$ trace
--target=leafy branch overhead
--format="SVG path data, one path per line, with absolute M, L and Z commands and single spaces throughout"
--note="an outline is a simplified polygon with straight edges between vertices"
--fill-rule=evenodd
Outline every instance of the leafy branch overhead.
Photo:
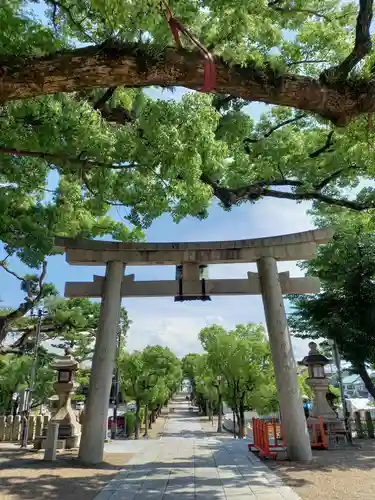
M 188 0 L 175 7 L 180 17 L 196 24 L 201 35 L 217 52 L 217 92 L 231 94 L 245 99 L 308 110 L 330 119 L 336 124 L 346 124 L 351 118 L 375 109 L 373 82 L 360 77 L 354 82 L 348 79 L 350 73 L 371 53 L 372 47 L 370 32 L 373 4 L 373 0 L 360 0 L 356 17 L 353 3 L 343 5 L 337 1 L 324 2 L 317 0 L 298 2 L 298 6 L 290 8 L 284 0 L 261 5 L 242 1 L 237 2 L 236 14 L 230 12 L 228 0 L 217 2 L 218 6 L 207 5 L 209 12 L 200 11 Z M 3 62 L 2 89 L 1 96 L 3 101 L 59 92 L 72 92 L 89 88 L 122 86 L 133 87 L 156 85 L 167 86 L 179 85 L 196 90 L 202 85 L 202 56 L 188 49 L 178 50 L 168 47 L 168 29 L 160 3 L 155 1 L 120 7 L 116 2 L 106 0 L 88 8 L 74 8 L 63 0 L 59 2 L 50 0 L 53 30 L 49 35 L 55 44 L 66 45 L 67 39 L 59 39 L 63 20 L 69 26 L 71 35 L 85 42 L 102 40 L 103 43 L 75 49 L 68 48 L 39 56 L 28 54 L 14 61 L 9 53 Z M 303 70 L 299 74 L 284 72 L 289 52 L 305 54 L 313 51 L 330 55 L 331 65 L 323 69 L 316 78 L 306 75 Z M 300 35 L 295 44 L 286 44 L 282 37 L 282 29 L 292 29 Z M 305 41 L 308 32 L 314 26 L 319 39 L 309 47 Z M 353 29 L 354 43 L 345 39 L 345 29 Z M 238 13 L 243 8 L 245 25 L 238 28 Z M 273 59 L 266 49 L 277 47 L 281 54 Z M 335 44 L 327 33 L 334 27 L 338 38 Z M 298 30 L 298 20 L 306 20 L 309 27 Z M 236 21 L 236 33 L 227 25 Z M 138 41 L 130 43 L 122 40 L 134 40 L 138 32 Z M 141 37 L 146 28 L 150 37 Z M 107 10 L 112 7 L 114 12 L 111 16 Z M 258 30 L 251 32 L 256 22 Z M 99 15 L 101 23 L 95 27 Z M 77 22 L 76 12 L 82 20 Z M 120 31 L 121 21 L 125 28 Z M 84 28 L 91 27 L 90 33 Z
M 157 100 L 154 91 L 179 85 L 196 91 L 203 87 L 205 59 L 187 38 L 181 35 L 182 48 L 176 48 L 159 0 L 122 3 L 112 0 L 76 4 L 66 0 L 46 0 L 46 15 L 42 20 L 28 13 L 25 2 L 21 0 L 6 4 L 0 13 L 0 205 L 1 209 L 0 236 L 8 253 L 19 255 L 25 263 L 37 268 L 51 251 L 54 236 L 97 237 L 109 235 L 120 241 L 138 241 L 144 237 L 141 229 L 163 214 L 170 213 L 176 222 L 189 215 L 205 218 L 214 197 L 226 208 L 268 197 L 357 210 L 373 209 L 375 196 L 371 181 L 374 177 L 372 112 L 375 108 L 374 57 L 370 35 L 373 1 L 348 2 L 315 0 L 285 1 L 221 0 L 197 4 L 194 0 L 170 1 L 174 14 L 216 58 L 216 87 L 212 93 L 186 92 L 181 99 Z M 254 122 L 247 107 L 256 101 L 274 105 Z M 107 214 L 113 205 L 117 220 Z

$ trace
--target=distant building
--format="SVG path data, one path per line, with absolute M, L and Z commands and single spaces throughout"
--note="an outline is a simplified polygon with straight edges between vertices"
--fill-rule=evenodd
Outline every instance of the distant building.
M 365 387 L 361 377 L 356 374 L 351 374 L 353 375 L 348 375 L 343 378 L 343 385 L 344 393 L 346 398 L 360 398 L 373 399 L 369 393 Z M 375 374 L 371 373 L 370 375 L 372 378 Z

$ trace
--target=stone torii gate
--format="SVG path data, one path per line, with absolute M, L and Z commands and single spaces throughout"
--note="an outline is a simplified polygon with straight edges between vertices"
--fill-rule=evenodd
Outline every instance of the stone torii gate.
M 89 390 L 79 456 L 85 463 L 98 463 L 102 461 L 110 390 L 115 358 L 116 335 L 122 297 L 196 297 L 204 298 L 217 295 L 262 295 L 269 338 L 274 365 L 280 407 L 289 459 L 299 461 L 310 461 L 312 457 L 300 392 L 296 368 L 283 300 L 283 294 L 303 294 L 320 292 L 319 280 L 313 277 L 291 278 L 288 273 L 278 273 L 277 261 L 309 260 L 316 255 L 317 245 L 326 243 L 333 237 L 333 231 L 329 229 L 317 230 L 266 238 L 216 242 L 154 243 L 125 243 L 90 240 L 76 240 L 68 238 L 55 238 L 55 250 L 66 251 L 66 261 L 72 265 L 106 266 L 106 277 L 94 276 L 92 282 L 67 282 L 65 289 L 65 297 L 80 297 L 101 298 L 101 309 L 91 373 Z M 246 263 L 257 262 L 258 273 L 249 272 L 246 279 L 234 279 L 200 280 L 200 265 L 231 263 Z M 134 275 L 123 276 L 127 265 L 132 266 L 169 265 L 182 266 L 182 278 L 178 280 L 154 281 L 136 281 Z

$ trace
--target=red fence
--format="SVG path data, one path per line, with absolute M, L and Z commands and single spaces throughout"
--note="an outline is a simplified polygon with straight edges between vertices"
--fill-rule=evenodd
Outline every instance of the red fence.
M 270 423 L 258 418 L 253 418 L 252 433 L 253 431 L 253 444 L 248 445 L 249 451 L 258 451 L 260 457 L 269 457 L 276 458 L 278 453 L 285 452 L 287 448 L 282 431 L 281 425 L 277 423 L 274 418 Z M 317 449 L 328 449 L 327 435 L 322 416 L 319 418 L 319 422 L 308 424 L 308 429 L 312 448 Z
M 253 431 L 253 444 L 249 444 L 248 447 L 250 451 L 258 451 L 260 457 L 271 457 L 276 458 L 278 453 L 281 452 L 286 451 L 286 447 L 284 441 L 281 430 L 281 425 L 277 423 L 274 418 L 270 423 L 258 418 L 253 418 L 252 433 Z M 273 440 L 271 444 L 270 438 Z

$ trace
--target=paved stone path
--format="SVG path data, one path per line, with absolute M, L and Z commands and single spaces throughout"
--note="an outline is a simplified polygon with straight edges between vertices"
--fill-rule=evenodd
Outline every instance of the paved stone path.
M 270 471 L 266 465 L 248 451 L 246 441 L 234 439 L 228 435 L 224 435 L 220 438 L 209 436 L 203 431 L 198 418 L 189 412 L 188 404 L 182 395 L 170 405 L 176 409 L 170 415 L 161 440 L 124 441 L 111 443 L 107 451 L 136 453 L 124 468 L 105 488 L 94 500 L 191 500 L 195 499 L 208 500 L 300 500 L 299 496 Z

